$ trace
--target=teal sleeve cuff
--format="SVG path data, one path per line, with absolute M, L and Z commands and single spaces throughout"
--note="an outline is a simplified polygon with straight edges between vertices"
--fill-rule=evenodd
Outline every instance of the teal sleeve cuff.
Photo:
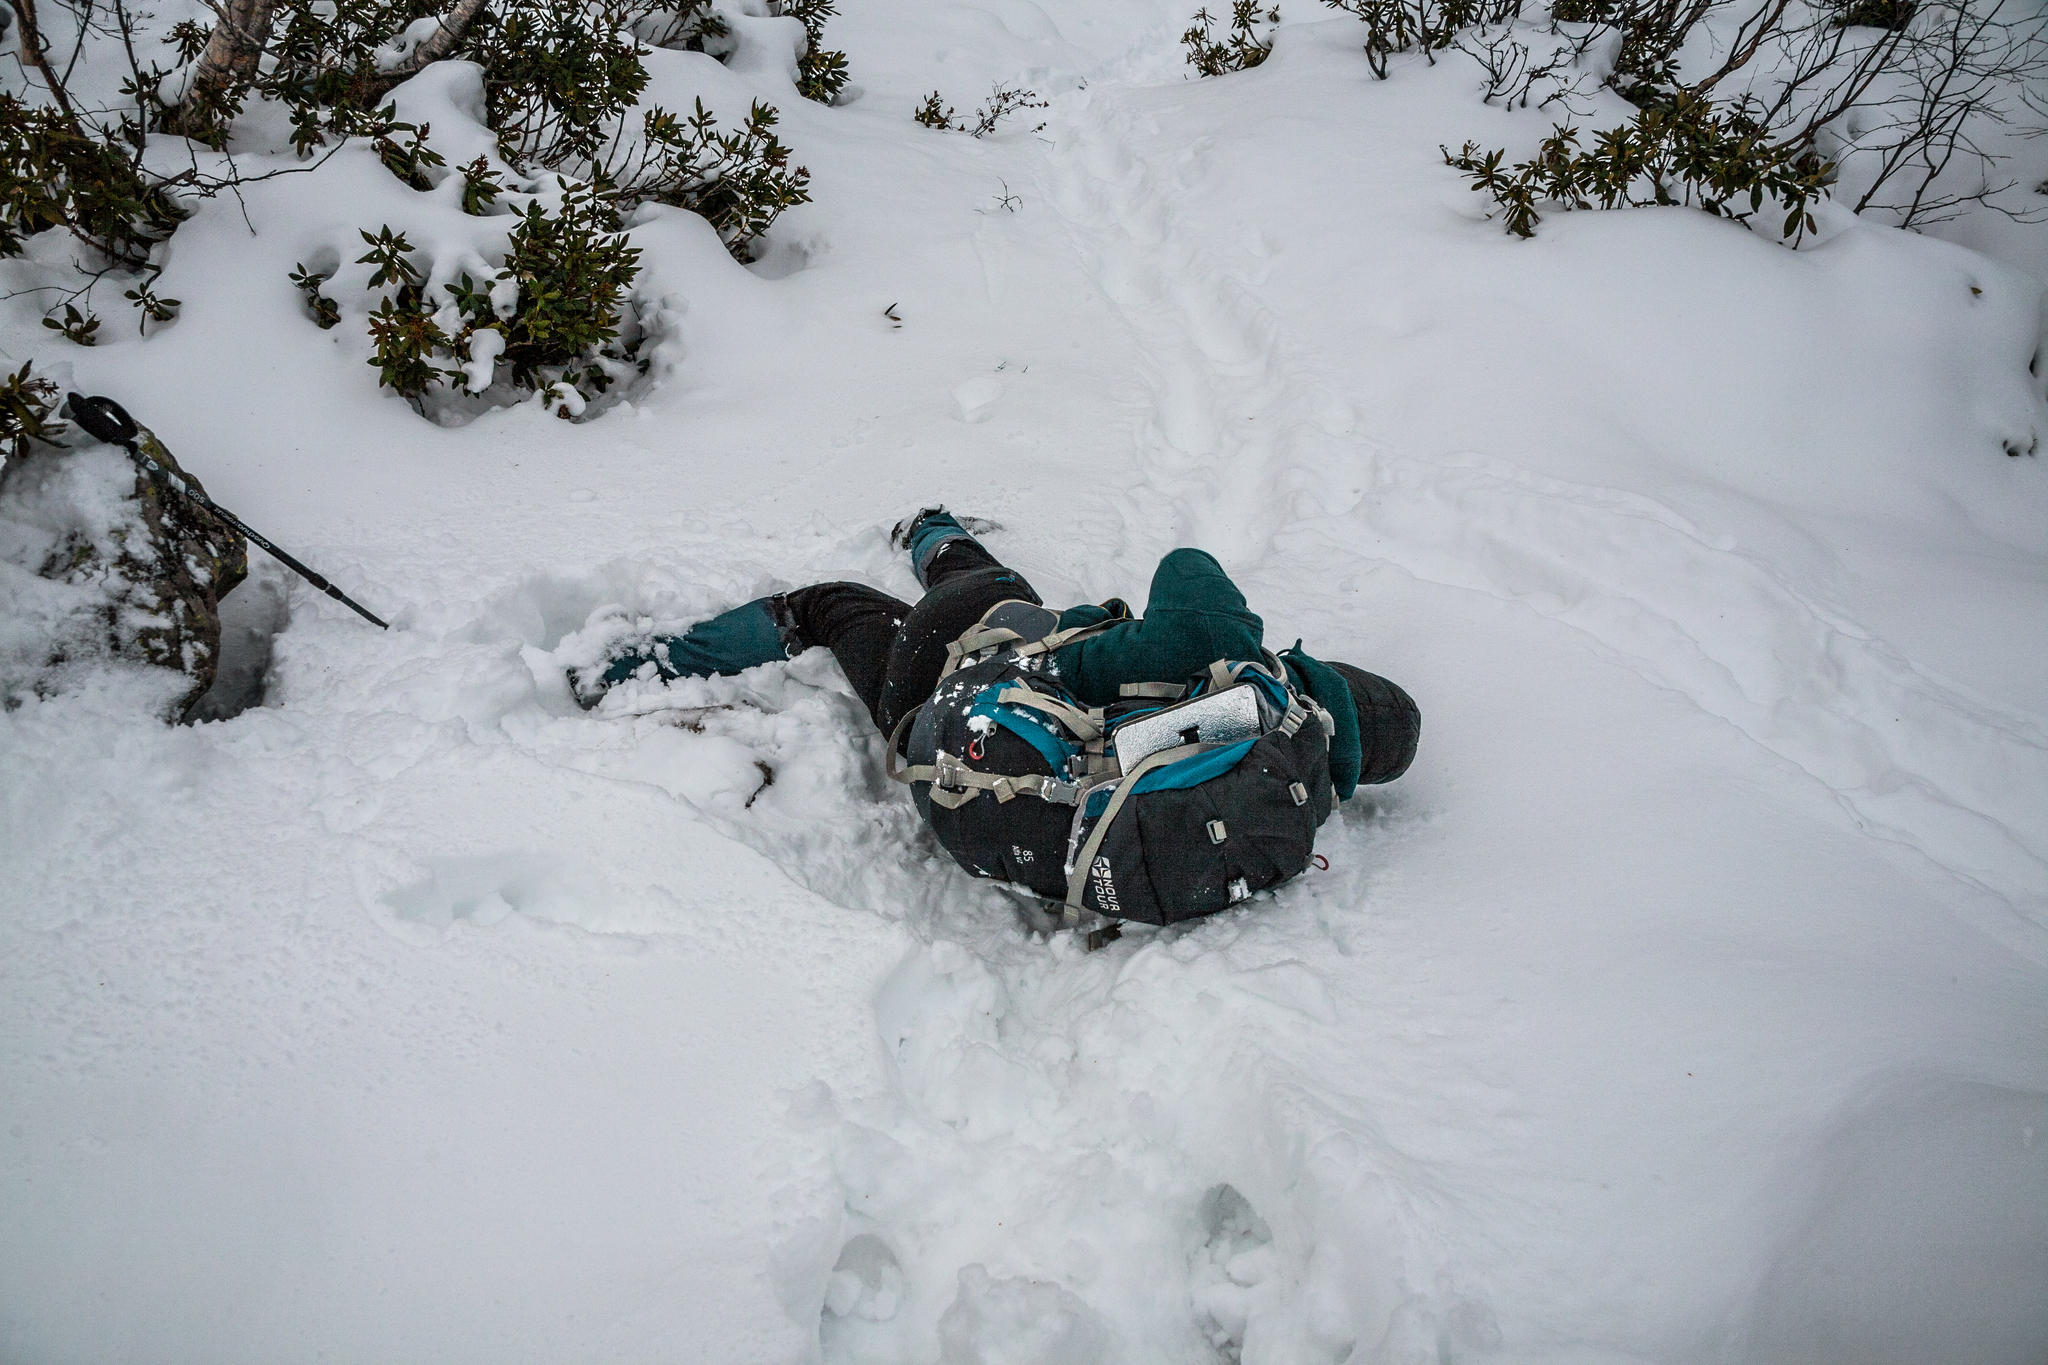
M 771 598 L 761 598 L 694 625 L 683 635 L 655 639 L 646 650 L 614 659 L 603 676 L 607 686 L 633 676 L 648 662 L 653 662 L 664 678 L 732 675 L 763 663 L 786 659 L 791 651 L 774 616 Z
M 1340 800 L 1349 799 L 1355 791 L 1360 774 L 1363 755 L 1357 708 L 1348 686 L 1341 675 L 1303 652 L 1298 643 L 1280 655 L 1297 690 L 1307 693 L 1330 714 L 1335 726 L 1330 749 L 1332 780 Z

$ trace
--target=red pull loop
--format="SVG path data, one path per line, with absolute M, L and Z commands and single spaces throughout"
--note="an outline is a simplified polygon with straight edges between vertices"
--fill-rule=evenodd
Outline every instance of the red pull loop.
M 1320 854 L 1313 854 L 1311 859 L 1319 870 L 1328 870 L 1330 866 L 1329 860 L 1324 856 Z

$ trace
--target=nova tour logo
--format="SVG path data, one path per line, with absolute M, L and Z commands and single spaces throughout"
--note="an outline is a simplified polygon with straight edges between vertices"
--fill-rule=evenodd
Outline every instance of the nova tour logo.
M 1090 872 L 1096 895 L 1104 913 L 1113 917 L 1120 916 L 1120 907 L 1117 899 L 1109 859 L 1098 855 L 1091 866 Z

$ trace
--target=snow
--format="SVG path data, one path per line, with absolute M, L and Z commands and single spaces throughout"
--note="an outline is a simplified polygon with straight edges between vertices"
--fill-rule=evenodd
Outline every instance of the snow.
M 220 501 L 394 624 L 382 633 L 257 555 L 229 614 L 263 704 L 198 727 L 164 728 L 121 686 L 86 686 L 0 715 L 0 1357 L 25 1360 L 1188 1362 L 2036 1361 L 2048 1320 L 2048 480 L 2033 444 L 2045 430 L 2037 241 L 1994 258 L 1833 214 L 1800 251 L 1684 209 L 1552 215 L 1528 243 L 1485 221 L 1438 144 L 1535 145 L 1549 121 L 1480 105 L 1470 68 L 1406 58 L 1372 82 L 1350 21 L 1289 9 L 1272 60 L 1242 75 L 1183 80 L 1180 8 L 1160 0 L 870 0 L 830 21 L 860 94 L 826 109 L 789 89 L 786 21 L 753 20 L 734 63 L 657 53 L 650 100 L 775 103 L 813 188 L 747 270 L 694 215 L 658 207 L 635 222 L 651 375 L 580 423 L 529 402 L 431 424 L 377 385 L 363 331 L 358 229 L 403 228 L 445 276 L 509 225 L 402 185 L 361 148 L 207 206 L 173 238 L 160 292 L 186 301 L 176 323 L 65 348 L 19 303 L 0 327 L 9 355 L 60 358 L 151 426 Z M 1055 604 L 1141 594 L 1160 554 L 1185 543 L 1219 555 L 1270 634 L 1397 679 L 1425 714 L 1414 769 L 1345 805 L 1317 845 L 1332 865 L 1228 915 L 1107 945 L 1030 931 L 1012 895 L 954 869 L 881 770 L 881 741 L 823 651 L 727 679 L 627 683 L 586 714 L 564 672 L 768 592 L 838 577 L 917 595 L 888 527 L 934 501 L 1001 523 L 986 541 Z M 454 165 L 483 150 L 471 70 L 444 63 L 397 93 Z M 1052 100 L 984 140 L 921 129 L 908 114 L 934 88 L 963 108 L 1003 81 Z M 286 275 L 340 264 L 341 326 L 316 329 Z

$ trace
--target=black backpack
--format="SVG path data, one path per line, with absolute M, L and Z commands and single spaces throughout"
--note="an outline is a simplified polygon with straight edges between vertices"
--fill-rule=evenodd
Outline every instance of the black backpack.
M 948 662 L 932 697 L 899 723 L 888 747 L 889 776 L 910 785 L 917 808 L 955 861 L 975 875 L 1018 884 L 1060 904 L 1069 923 L 1084 912 L 1162 925 L 1214 913 L 1307 869 L 1316 831 L 1336 805 L 1327 752 L 1334 727 L 1327 712 L 1293 687 L 1280 660 L 1219 661 L 1186 682 L 1128 684 L 1122 700 L 1106 708 L 1087 708 L 1043 669 L 1051 650 L 1111 623 L 1058 633 L 1054 612 L 1013 600 L 998 604 L 950 648 Z

